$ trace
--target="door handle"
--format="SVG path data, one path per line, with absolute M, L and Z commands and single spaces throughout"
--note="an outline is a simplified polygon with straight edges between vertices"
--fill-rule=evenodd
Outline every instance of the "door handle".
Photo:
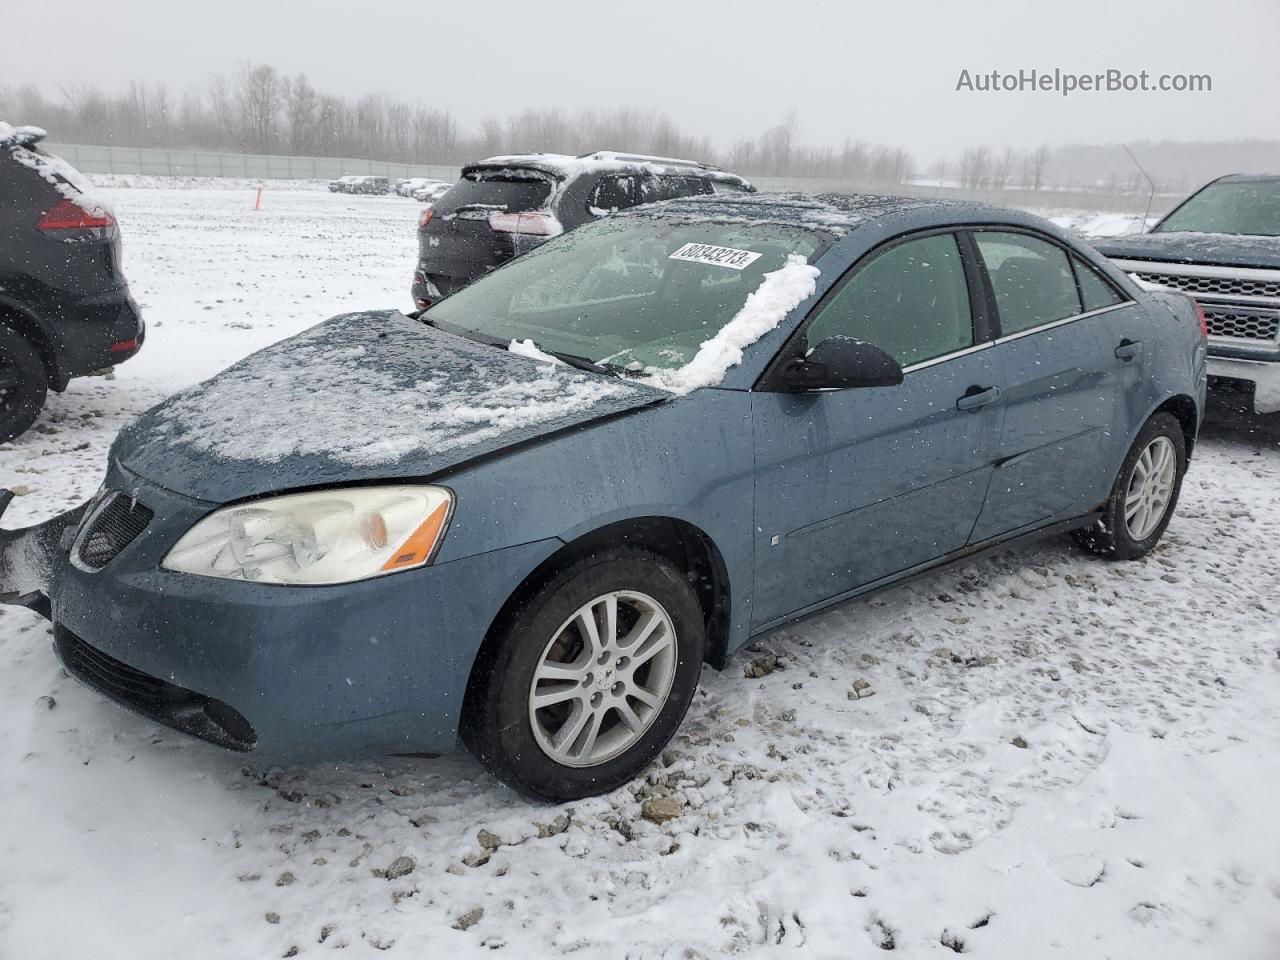
M 1121 341 L 1115 350 L 1115 356 L 1123 362 L 1130 362 L 1140 354 L 1142 345 L 1140 341 L 1132 341 L 1126 338 Z
M 1001 392 L 999 387 L 992 387 L 984 388 L 977 386 L 971 386 L 965 394 L 956 401 L 956 409 L 964 411 L 974 412 L 999 398 Z

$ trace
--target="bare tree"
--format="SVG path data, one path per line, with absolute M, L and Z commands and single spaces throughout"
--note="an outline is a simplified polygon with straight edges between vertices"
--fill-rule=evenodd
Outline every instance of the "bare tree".
M 990 181 L 990 188 L 996 190 L 1004 190 L 1009 186 L 1017 160 L 1017 155 L 1013 148 L 1006 146 L 998 158 L 993 163 Z
M 986 187 L 990 176 L 990 149 L 984 145 L 966 148 L 961 155 L 959 163 L 959 174 L 961 186 L 967 189 L 982 189 Z
M 278 126 L 282 95 L 282 83 L 274 68 L 268 65 L 251 66 L 246 63 L 236 78 L 236 96 L 238 101 L 240 125 L 245 142 L 251 150 L 261 153 L 269 152 L 277 146 Z
M 1046 175 L 1052 154 L 1048 144 L 1042 144 L 1027 155 L 1027 168 L 1028 172 L 1027 183 L 1033 190 L 1040 190 L 1044 186 Z
M 314 151 L 316 140 L 316 127 L 319 116 L 320 104 L 319 96 L 304 74 L 300 74 L 284 84 L 284 110 L 288 133 L 290 149 L 296 154 L 305 154 Z

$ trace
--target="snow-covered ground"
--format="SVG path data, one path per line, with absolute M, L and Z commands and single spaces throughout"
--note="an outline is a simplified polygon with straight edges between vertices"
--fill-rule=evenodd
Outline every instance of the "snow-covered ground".
M 131 716 L 65 677 L 54 659 L 47 624 L 25 610 L 0 607 L 0 958 L 201 958 L 483 956 L 618 958 L 806 957 L 941 956 L 1275 960 L 1280 952 L 1280 425 L 1235 410 L 1207 425 L 1167 540 L 1145 562 L 1097 562 L 1057 539 L 970 563 L 772 633 L 718 674 L 709 670 L 676 744 L 640 784 L 563 808 L 532 805 L 502 788 L 466 755 L 251 773 L 236 757 Z M 404 200 L 268 190 L 260 213 L 245 189 L 106 188 L 124 230 L 127 271 L 150 324 L 147 348 L 109 379 L 82 380 L 51 401 L 36 430 L 0 450 L 0 485 L 25 487 L 4 525 L 37 521 L 87 497 L 100 481 L 108 443 L 120 425 L 149 404 L 252 351 L 342 310 L 407 305 L 417 205 Z M 659 826 L 640 815 L 643 799 L 673 797 L 682 813 Z

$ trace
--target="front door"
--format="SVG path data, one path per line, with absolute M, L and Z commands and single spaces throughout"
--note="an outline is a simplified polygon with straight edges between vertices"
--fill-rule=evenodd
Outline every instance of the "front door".
M 954 234 L 938 233 L 896 241 L 860 260 L 818 306 L 803 332 L 810 347 L 835 334 L 870 341 L 893 355 L 905 369 L 904 382 L 897 386 L 803 393 L 756 392 L 752 406 L 757 468 L 756 490 L 754 626 L 768 623 L 963 547 L 981 510 L 997 442 L 1001 379 L 990 358 L 983 330 L 976 334 L 967 270 Z

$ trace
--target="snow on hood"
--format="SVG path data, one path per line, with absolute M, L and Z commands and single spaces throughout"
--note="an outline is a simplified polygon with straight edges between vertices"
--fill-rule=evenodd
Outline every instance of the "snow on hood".
M 751 293 L 735 316 L 709 340 L 703 342 L 691 362 L 675 370 L 651 369 L 642 382 L 679 394 L 686 394 L 696 389 L 718 385 L 730 368 L 742 362 L 743 350 L 772 330 L 797 306 L 815 292 L 820 271 L 802 256 L 790 254 L 785 264 L 777 270 L 765 274 L 759 287 Z
M 1280 268 L 1280 237 L 1174 231 L 1103 238 L 1088 238 L 1090 243 L 1100 252 L 1111 258 L 1152 260 L 1170 262 L 1262 268 Z
M 120 434 L 113 452 L 124 468 L 181 494 L 218 502 L 289 488 L 372 479 L 426 476 L 485 453 L 559 429 L 661 400 L 665 394 L 641 384 L 540 362 L 437 330 L 394 311 L 343 315 L 265 349 L 149 410 Z

